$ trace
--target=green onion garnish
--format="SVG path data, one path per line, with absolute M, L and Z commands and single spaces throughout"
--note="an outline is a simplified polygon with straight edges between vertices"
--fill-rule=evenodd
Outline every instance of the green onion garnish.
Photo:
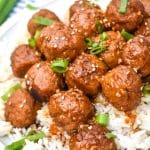
M 106 32 L 103 32 L 101 36 L 100 37 L 101 42 L 102 41 L 106 41 L 108 38 L 108 36 Z
M 96 55 L 106 50 L 106 47 L 103 45 L 98 45 L 97 47 L 93 47 L 90 51 L 90 53 Z
M 107 139 L 113 139 L 117 137 L 117 136 L 111 133 L 106 133 L 105 136 Z
M 65 73 L 68 65 L 69 63 L 69 61 L 67 60 L 61 59 L 57 59 L 53 61 L 51 65 L 51 67 L 55 72 L 60 73 Z
M 5 150 L 21 150 L 26 143 L 25 144 L 25 139 L 20 139 L 22 140 L 19 140 L 10 144 L 11 145 L 7 145 L 5 148 Z
M 121 32 L 122 37 L 123 37 L 127 40 L 134 38 L 134 35 L 128 32 L 123 29 Z
M 29 46 L 34 47 L 32 48 L 36 47 L 37 39 L 40 33 L 40 31 L 38 29 L 35 33 L 34 37 L 29 39 L 28 38 L 28 42 Z
M 37 16 L 34 20 L 35 23 L 41 25 L 47 26 L 52 24 L 53 22 L 53 20 L 46 18 L 45 18 L 41 16 Z
M 26 7 L 27 8 L 31 10 L 37 10 L 38 8 L 30 4 L 27 4 Z
M 96 28 L 99 33 L 102 33 L 104 28 L 103 27 L 98 20 L 96 23 Z
M 4 95 L 1 96 L 2 100 L 6 102 L 8 99 L 16 90 L 21 88 L 21 85 L 19 83 L 9 88 L 8 91 L 6 91 Z
M 104 126 L 107 126 L 109 121 L 109 115 L 107 114 L 100 114 L 96 115 L 96 123 Z
M 150 83 L 149 85 L 145 85 L 142 89 L 143 96 L 145 97 L 150 96 Z
M 29 133 L 23 138 L 15 142 L 11 143 L 11 144 L 6 146 L 5 149 L 6 150 L 21 150 L 26 143 L 25 140 L 28 139 L 29 141 L 38 142 L 38 140 L 43 138 L 47 136 L 43 133 L 45 132 L 39 131 L 37 132 L 35 132 L 31 134 L 32 133 Z
M 128 1 L 129 0 L 121 0 L 120 8 L 118 12 L 122 14 L 125 14 L 126 12 Z
M 93 41 L 89 38 L 85 38 L 85 41 L 88 47 L 91 47 L 93 43 Z

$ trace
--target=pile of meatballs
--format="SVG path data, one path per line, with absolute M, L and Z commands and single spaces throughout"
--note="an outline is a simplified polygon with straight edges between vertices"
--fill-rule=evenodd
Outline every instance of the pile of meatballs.
M 95 110 L 93 100 L 101 91 L 107 102 L 120 111 L 131 111 L 137 107 L 140 103 L 142 94 L 141 89 L 145 78 L 149 77 L 150 73 L 150 0 L 128 0 L 126 11 L 124 14 L 119 13 L 121 0 L 112 0 L 108 6 L 106 12 L 103 12 L 100 7 L 86 0 L 77 0 L 70 8 L 69 25 L 65 25 L 54 13 L 46 9 L 42 9 L 33 15 L 28 24 L 28 31 L 33 38 L 37 30 L 41 30 L 37 38 L 35 47 L 25 44 L 19 45 L 13 52 L 11 56 L 11 65 L 13 73 L 16 77 L 24 78 L 26 82 L 26 89 L 22 88 L 17 90 L 11 95 L 6 104 L 5 111 L 6 120 L 10 121 L 14 127 L 28 127 L 36 121 L 36 113 L 41 107 L 43 102 L 48 103 L 49 109 L 49 114 L 53 119 L 57 126 L 68 132 L 71 136 L 70 143 L 70 150 L 116 150 L 117 147 L 113 139 L 106 138 L 105 134 L 110 132 L 107 128 L 96 124 L 94 120 Z M 90 39 L 93 43 L 97 43 L 104 32 L 108 37 L 102 42 L 106 49 L 97 54 L 90 53 L 86 39 Z M 51 63 L 57 59 L 69 60 L 69 64 L 64 73 L 59 73 L 51 68 Z M 42 25 L 35 22 L 37 16 L 53 20 L 52 25 Z M 133 39 L 126 40 L 121 34 L 122 29 L 134 35 Z

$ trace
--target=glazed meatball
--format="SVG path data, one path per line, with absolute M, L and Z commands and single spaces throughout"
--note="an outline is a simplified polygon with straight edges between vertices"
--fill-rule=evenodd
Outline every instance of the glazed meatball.
M 106 47 L 106 50 L 104 52 L 100 53 L 100 56 L 99 57 L 103 59 L 103 60 L 109 68 L 113 68 L 120 64 L 122 61 L 121 57 L 122 49 L 125 44 L 125 42 L 123 38 L 120 33 L 121 32 L 108 31 L 107 33 L 106 31 L 107 39 L 101 43 Z M 93 37 L 94 42 L 99 42 L 100 38 L 103 35 L 99 35 L 95 37 Z
M 146 18 L 148 19 L 145 19 L 141 25 L 141 27 L 140 25 L 137 31 L 136 30 L 136 35 L 138 35 L 149 36 L 150 39 L 150 19 L 150 18 Z M 149 41 L 150 41 L 150 40 L 149 39 Z
M 97 95 L 99 91 L 100 85 L 99 81 L 103 74 L 105 74 L 107 70 L 107 68 L 105 64 L 95 56 L 91 54 L 89 54 L 81 53 L 83 54 L 76 58 L 76 59 L 69 67 L 67 71 L 65 76 L 66 82 L 70 89 L 71 88 L 77 88 L 83 91 L 86 95 L 91 96 L 95 96 Z
M 145 10 L 146 13 L 149 18 L 150 16 L 150 1 L 148 0 L 140 0 L 144 6 Z
M 143 75 L 142 76 L 150 75 L 150 48 L 149 50 L 150 43 L 146 40 L 144 36 L 138 35 L 140 36 L 135 37 L 133 40 L 129 41 L 125 47 L 124 47 L 122 55 L 123 63 L 125 65 L 129 65 L 133 68 L 134 68 Z
M 55 21 L 59 21 L 57 22 L 61 21 L 59 19 L 55 14 L 56 13 L 54 13 L 49 10 L 45 9 L 41 9 L 41 10 L 34 14 L 30 20 L 29 19 L 28 26 L 28 30 L 31 35 L 31 36 L 35 36 L 34 35 L 36 31 L 37 30 L 41 30 L 46 26 L 38 24 L 35 22 L 35 20 L 37 17 L 42 17 Z
M 73 14 L 77 12 L 82 11 L 86 9 L 95 7 L 96 8 L 100 8 L 98 6 L 91 3 L 90 1 L 86 0 L 79 0 L 75 1 L 75 2 L 70 8 L 70 16 L 71 18 Z
M 45 55 L 48 60 L 52 60 L 57 58 L 61 58 L 65 59 L 72 60 L 78 55 L 85 50 L 86 46 L 84 41 L 84 37 L 82 35 L 76 34 L 69 28 L 67 26 L 63 25 L 60 23 L 56 23 L 49 26 L 47 27 L 42 30 L 41 33 L 38 38 L 37 42 L 38 46 L 43 54 Z
M 125 66 L 121 65 L 117 67 L 108 72 L 102 79 L 101 84 L 102 82 L 102 91 L 108 102 L 109 102 L 115 107 L 119 110 L 124 111 L 130 111 L 134 109 L 140 103 L 141 95 L 141 80 L 140 78 L 133 69 L 127 66 Z
M 128 2 L 127 9 L 125 14 L 121 14 L 118 12 L 120 8 L 120 0 L 112 0 L 108 6 L 106 12 L 106 18 L 107 18 L 109 23 L 113 30 L 118 31 L 116 30 L 122 31 L 120 30 L 124 29 L 128 31 L 132 31 L 136 29 L 139 24 L 143 21 L 144 14 L 144 7 L 142 3 L 138 0 L 128 0 Z
M 13 93 L 10 97 L 6 104 L 5 110 L 5 114 L 6 120 L 11 122 L 13 126 L 21 128 L 30 126 L 35 121 L 36 117 L 36 112 L 40 107 L 41 105 L 34 100 L 28 92 L 27 90 L 23 89 L 19 89 Z
M 69 144 L 70 150 L 117 150 L 116 144 L 115 143 L 113 139 L 107 139 L 105 135 L 110 132 L 107 128 L 97 125 L 80 125 L 79 130 L 78 128 L 78 133 L 77 133 L 71 137 Z
M 87 122 L 88 118 L 89 118 L 93 115 L 94 111 L 94 107 L 87 97 L 83 95 L 84 94 L 80 91 L 76 89 L 71 89 L 67 91 L 62 91 L 57 93 L 50 97 L 49 105 L 49 109 L 51 117 L 53 118 L 56 123 L 69 133 L 71 133 L 75 131 L 78 127 L 80 123 L 81 124 L 85 122 Z
M 101 9 L 100 8 L 96 8 L 95 7 L 91 8 L 79 11 L 73 14 L 73 15 L 70 19 L 70 26 L 74 31 L 75 32 L 79 33 L 84 35 L 84 37 L 92 36 L 96 34 L 97 32 L 98 34 L 98 30 L 97 26 L 100 19 L 103 18 L 103 13 Z
M 40 61 L 41 60 L 40 55 L 36 50 L 37 49 L 32 48 L 29 46 L 25 44 L 21 45 L 19 45 L 14 51 L 11 56 L 11 62 L 12 70 L 15 76 L 18 77 L 24 77 L 24 76 L 30 67 L 34 64 Z
M 56 90 L 61 88 L 61 77 L 53 71 L 50 67 L 50 63 L 46 62 L 41 62 L 34 65 L 30 68 L 25 76 L 26 80 L 26 84 L 30 92 L 34 95 L 40 98 L 39 99 L 39 100 L 46 101 L 48 101 L 50 96 L 54 94 L 56 91 Z

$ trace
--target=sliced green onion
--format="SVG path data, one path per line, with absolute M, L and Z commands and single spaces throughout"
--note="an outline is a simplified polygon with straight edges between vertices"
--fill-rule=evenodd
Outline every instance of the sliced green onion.
M 28 38 L 28 42 L 29 46 L 34 47 L 32 48 L 36 47 L 37 39 L 41 31 L 37 30 L 35 33 L 34 37 L 29 39 Z
M 90 52 L 92 54 L 96 55 L 106 50 L 106 47 L 104 45 L 100 45 L 96 47 L 91 49 Z
M 143 96 L 145 97 L 150 96 L 150 83 L 149 85 L 145 85 L 142 89 Z
M 38 8 L 30 4 L 27 4 L 26 7 L 27 8 L 31 10 L 37 10 Z
M 37 16 L 34 20 L 35 23 L 41 25 L 47 26 L 52 24 L 53 22 L 53 20 L 46 18 L 45 18 L 41 16 Z
M 113 139 L 117 137 L 117 136 L 111 133 L 106 133 L 105 136 L 107 139 Z
M 104 126 L 107 126 L 109 121 L 109 115 L 107 114 L 98 114 L 96 117 L 96 123 Z
M 128 32 L 123 29 L 121 32 L 122 37 L 123 37 L 127 40 L 134 38 L 134 35 Z
M 120 8 L 118 12 L 122 14 L 125 14 L 126 12 L 128 1 L 129 0 L 121 0 Z
M 101 42 L 102 41 L 106 41 L 108 38 L 108 36 L 106 32 L 103 32 L 101 36 L 100 37 Z
M 69 61 L 67 60 L 61 59 L 57 59 L 53 61 L 51 65 L 51 67 L 55 72 L 60 73 L 65 73 L 68 65 L 69 63 Z
M 93 41 L 89 38 L 85 38 L 85 41 L 88 47 L 92 47 L 93 43 Z
M 35 132 L 33 132 L 33 130 L 29 132 L 25 137 L 26 138 L 24 138 L 12 143 L 11 144 L 6 146 L 5 149 L 6 150 L 21 150 L 26 143 L 25 140 L 28 139 L 29 141 L 38 142 L 38 140 L 43 138 L 46 137 L 45 133 L 41 131 Z
M 102 33 L 104 28 L 103 27 L 100 23 L 101 22 L 97 21 L 96 26 L 97 31 L 100 33 Z
M 9 88 L 8 91 L 6 91 L 4 95 L 1 96 L 2 100 L 6 102 L 11 95 L 17 90 L 21 88 L 21 85 L 19 83 Z
M 22 140 L 19 140 L 10 144 L 11 145 L 7 145 L 5 148 L 5 150 L 21 150 L 26 143 L 25 144 L 25 139 L 20 139 Z
M 39 131 L 36 133 L 31 135 L 27 135 L 26 138 L 27 139 L 34 142 L 37 142 L 38 140 L 43 138 L 46 137 L 45 133 L 41 131 Z

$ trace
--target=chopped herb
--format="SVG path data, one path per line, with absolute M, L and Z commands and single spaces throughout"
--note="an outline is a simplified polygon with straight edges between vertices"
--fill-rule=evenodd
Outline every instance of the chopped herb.
M 69 61 L 67 60 L 61 59 L 57 59 L 53 61 L 51 65 L 51 67 L 55 72 L 60 73 L 65 73 L 68 65 L 69 63 Z
M 128 32 L 123 29 L 121 32 L 122 37 L 123 37 L 127 40 L 134 38 L 134 35 Z
M 108 36 L 106 32 L 103 32 L 101 36 L 100 37 L 101 42 L 102 41 L 106 41 L 108 38 Z
M 40 33 L 40 31 L 38 29 L 35 33 L 34 37 L 29 39 L 28 38 L 28 42 L 29 46 L 34 47 L 32 48 L 36 47 L 37 39 Z
M 117 136 L 111 133 L 106 133 L 105 136 L 107 139 L 113 139 L 117 137 Z
M 6 91 L 4 95 L 1 96 L 2 100 L 6 102 L 8 99 L 16 90 L 21 88 L 21 85 L 19 83 L 9 88 L 8 91 Z
M 35 23 L 41 25 L 47 26 L 52 24 L 53 22 L 53 20 L 46 18 L 45 18 L 41 16 L 37 16 L 34 20 Z
M 96 123 L 104 126 L 107 126 L 109 121 L 109 115 L 107 114 L 98 114 L 96 117 Z
M 47 135 L 44 134 L 44 132 L 40 131 L 36 132 L 31 132 L 33 133 L 30 132 L 23 138 L 15 142 L 11 143 L 11 144 L 6 146 L 5 149 L 6 150 L 21 150 L 26 143 L 25 140 L 28 139 L 29 141 L 38 142 L 38 140 L 43 138 Z
M 104 45 L 100 45 L 96 47 L 91 49 L 90 52 L 92 54 L 96 55 L 104 51 L 105 49 L 106 51 L 106 47 Z
M 26 7 L 27 8 L 31 10 L 37 10 L 38 8 L 30 4 L 27 4 Z
M 150 83 L 149 85 L 145 85 L 142 89 L 143 96 L 145 97 L 150 96 Z
M 104 32 L 103 31 L 103 26 L 99 23 L 101 22 L 97 21 L 96 26 L 97 31 L 100 33 Z
M 126 12 L 128 0 L 121 0 L 120 8 L 118 12 L 122 14 L 125 14 Z

